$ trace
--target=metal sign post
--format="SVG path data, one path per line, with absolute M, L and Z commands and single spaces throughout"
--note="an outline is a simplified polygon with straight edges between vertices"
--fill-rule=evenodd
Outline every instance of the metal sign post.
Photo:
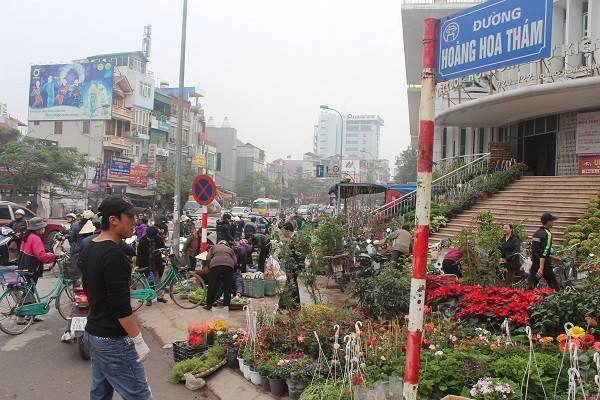
M 201 215 L 202 213 L 201 226 L 202 230 L 201 243 L 201 252 L 207 251 L 208 212 L 207 207 L 213 202 L 217 194 L 217 188 L 213 179 L 208 175 L 199 175 L 194 180 L 192 184 L 192 195 L 196 202 L 202 206 Z
M 404 379 L 403 396 L 404 400 L 416 400 L 417 396 L 420 368 L 420 352 L 422 340 L 422 336 L 426 282 L 425 278 L 427 261 L 432 183 L 432 168 L 434 127 L 435 63 L 436 55 L 435 51 L 436 35 L 438 21 L 434 19 L 425 19 L 424 24 L 420 110 L 419 145 L 418 152 L 417 181 L 416 218 L 409 314 L 408 331 Z

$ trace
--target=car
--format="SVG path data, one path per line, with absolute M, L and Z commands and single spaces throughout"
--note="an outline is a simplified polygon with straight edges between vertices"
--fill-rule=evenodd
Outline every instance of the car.
M 296 211 L 299 215 L 304 217 L 312 215 L 312 207 L 309 205 L 300 205 Z
M 239 217 L 241 218 L 250 215 L 251 211 L 251 208 L 247 207 L 243 207 L 237 206 L 238 207 L 233 207 L 231 210 L 231 215 L 234 217 Z
M 16 203 L 7 201 L 0 201 L 0 227 L 9 223 L 14 219 L 16 209 L 22 209 L 25 213 L 25 219 L 29 220 L 37 215 L 32 211 Z M 67 233 L 66 229 L 62 224 L 62 220 L 45 219 L 47 225 L 45 229 L 44 240 L 46 248 L 50 248 L 55 237 L 58 233 Z

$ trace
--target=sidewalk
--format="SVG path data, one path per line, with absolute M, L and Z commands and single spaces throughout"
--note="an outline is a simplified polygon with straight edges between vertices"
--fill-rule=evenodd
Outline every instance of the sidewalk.
M 189 323 L 201 323 L 208 320 L 222 319 L 211 311 L 206 311 L 200 306 L 194 309 L 183 309 L 174 304 L 170 298 L 166 296 L 169 302 L 165 304 L 155 303 L 151 306 L 145 306 L 134 314 L 140 323 L 153 333 L 162 346 L 177 341 L 187 340 L 187 328 Z M 239 398 L 246 400 L 271 400 L 275 398 L 245 379 L 238 370 L 233 370 L 225 367 L 207 379 L 207 387 L 217 396 L 224 400 Z M 324 304 L 339 305 L 345 301 L 346 296 L 337 289 L 325 289 L 325 280 L 319 283 L 319 285 Z M 231 328 L 246 328 L 245 313 L 242 309 L 238 311 L 229 311 L 227 320 Z M 255 309 L 262 307 L 272 308 L 278 300 L 278 296 L 259 299 L 250 299 Z M 301 286 L 301 300 L 303 304 L 312 303 L 304 287 Z

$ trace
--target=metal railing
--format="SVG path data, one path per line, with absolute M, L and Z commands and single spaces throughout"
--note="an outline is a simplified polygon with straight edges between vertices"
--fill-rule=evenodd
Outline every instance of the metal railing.
M 482 0 L 403 0 L 401 4 L 413 4 L 417 5 L 422 4 L 443 4 L 476 3 L 480 3 L 484 1 Z
M 473 160 L 451 171 L 432 182 L 432 199 L 439 201 L 448 201 L 460 196 L 470 189 L 470 181 L 477 176 L 487 174 L 489 170 L 490 160 L 490 153 L 483 153 Z M 386 218 L 399 213 L 405 213 L 415 208 L 416 201 L 416 189 L 372 211 L 372 215 Z M 504 169 L 508 166 L 503 163 L 498 165 L 498 168 Z

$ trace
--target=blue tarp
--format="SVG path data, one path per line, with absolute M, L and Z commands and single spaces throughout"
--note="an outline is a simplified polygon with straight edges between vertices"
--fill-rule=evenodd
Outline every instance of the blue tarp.
M 394 190 L 403 193 L 408 193 L 412 191 L 416 190 L 416 183 L 398 184 L 393 183 L 384 185 L 386 188 L 386 190 Z

